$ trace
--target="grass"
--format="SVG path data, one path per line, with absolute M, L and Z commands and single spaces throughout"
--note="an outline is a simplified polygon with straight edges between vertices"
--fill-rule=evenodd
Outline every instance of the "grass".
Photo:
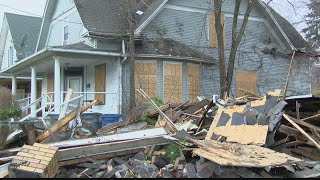
M 153 125 L 154 126 L 156 124 L 157 120 L 149 118 L 148 116 L 148 112 L 144 112 L 142 115 L 140 120 L 147 123 L 149 125 Z
M 314 90 L 313 89 L 312 94 L 316 95 L 320 95 L 320 89 L 315 89 L 317 90 Z
M 178 158 L 176 157 L 180 157 L 181 156 L 180 152 L 180 148 L 177 144 L 173 143 L 167 145 L 166 144 L 164 148 L 166 153 L 165 155 L 168 160 L 171 164 L 174 164 L 174 161 Z

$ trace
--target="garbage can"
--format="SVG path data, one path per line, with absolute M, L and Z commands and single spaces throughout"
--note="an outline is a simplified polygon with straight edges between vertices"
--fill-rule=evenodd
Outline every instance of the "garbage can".
M 121 114 L 105 114 L 101 116 L 99 117 L 101 118 L 99 118 L 102 125 L 102 127 L 106 126 L 119 122 L 121 117 Z

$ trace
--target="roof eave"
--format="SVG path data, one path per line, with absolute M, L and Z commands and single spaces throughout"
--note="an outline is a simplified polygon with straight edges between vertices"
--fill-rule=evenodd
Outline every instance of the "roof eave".
M 209 59 L 211 60 L 198 58 L 193 57 L 177 56 L 164 55 L 150 54 L 140 54 L 135 57 L 142 58 L 152 58 L 167 59 L 178 60 L 189 61 L 202 63 L 215 64 L 214 61 L 214 59 Z

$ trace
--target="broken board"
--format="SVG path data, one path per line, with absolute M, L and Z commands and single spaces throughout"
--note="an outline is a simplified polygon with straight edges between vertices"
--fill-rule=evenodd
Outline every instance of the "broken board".
M 227 138 L 226 141 L 229 142 L 236 142 L 242 144 L 249 144 L 264 145 L 266 141 L 268 129 L 268 125 L 240 125 L 238 126 L 227 126 L 229 127 L 224 126 L 220 127 L 216 127 L 214 131 L 215 134 L 223 136 Z
M 194 153 L 202 157 L 212 161 L 222 166 L 250 167 L 258 167 L 260 168 L 272 166 L 278 166 L 297 163 L 302 161 L 301 159 L 295 158 L 286 154 L 276 152 L 272 150 L 254 145 L 244 145 L 233 143 L 226 143 L 228 142 L 222 143 L 217 141 L 211 140 L 207 140 L 203 141 L 195 141 L 200 148 L 195 149 Z

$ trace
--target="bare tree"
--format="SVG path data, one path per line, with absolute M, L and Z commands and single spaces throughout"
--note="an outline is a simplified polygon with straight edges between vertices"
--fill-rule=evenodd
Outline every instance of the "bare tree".
M 222 11 L 223 0 L 214 0 L 215 27 L 217 36 L 218 48 L 219 59 L 220 79 L 220 96 L 223 97 L 226 92 L 228 96 L 229 95 L 231 87 L 233 77 L 235 61 L 237 53 L 238 48 L 245 31 L 248 21 L 248 19 L 252 10 L 257 2 L 257 0 L 249 0 L 248 4 L 241 27 L 239 33 L 237 28 L 238 26 L 238 20 L 240 9 L 240 7 L 242 0 L 235 0 L 235 6 L 233 19 L 232 34 L 232 41 L 228 64 L 228 69 L 226 69 L 225 52 L 223 30 L 221 15 Z

